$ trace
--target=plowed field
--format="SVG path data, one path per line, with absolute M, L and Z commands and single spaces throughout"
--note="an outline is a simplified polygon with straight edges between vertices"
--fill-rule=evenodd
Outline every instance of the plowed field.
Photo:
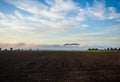
M 120 82 L 120 52 L 88 52 L 70 51 L 0 51 L 0 82 Z

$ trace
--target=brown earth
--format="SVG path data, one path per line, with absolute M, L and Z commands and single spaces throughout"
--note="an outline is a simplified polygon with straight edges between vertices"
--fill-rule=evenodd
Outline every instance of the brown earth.
M 64 51 L 0 51 L 0 82 L 120 82 L 120 52 L 90 52 Z

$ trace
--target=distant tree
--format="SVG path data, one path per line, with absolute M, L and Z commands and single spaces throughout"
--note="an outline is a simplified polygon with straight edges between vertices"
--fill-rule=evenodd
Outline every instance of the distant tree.
M 94 48 L 90 49 L 93 50 L 94 50 Z
M 117 51 L 117 48 L 114 48 L 115 51 Z
M 7 49 L 3 49 L 6 51 L 7 51 Z
M 115 49 L 112 48 L 109 50 L 113 51 Z
M 95 50 L 98 50 L 98 48 L 95 48 Z
M 20 51 L 20 49 L 17 50 Z
M 88 48 L 88 50 L 100 50 L 97 48 Z
M 14 48 L 10 48 L 11 52 L 13 49 Z
M 29 51 L 32 51 L 32 49 L 29 49 Z
M 91 50 L 91 48 L 87 49 L 90 50 Z
M 111 49 L 107 48 L 108 51 Z
M 120 51 L 120 47 L 118 50 Z
M 0 50 L 1 52 L 1 47 Z

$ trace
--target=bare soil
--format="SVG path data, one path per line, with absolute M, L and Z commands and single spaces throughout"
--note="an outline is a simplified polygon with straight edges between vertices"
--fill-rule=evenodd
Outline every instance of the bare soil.
M 0 51 L 0 82 L 120 82 L 120 52 L 90 52 L 64 51 Z

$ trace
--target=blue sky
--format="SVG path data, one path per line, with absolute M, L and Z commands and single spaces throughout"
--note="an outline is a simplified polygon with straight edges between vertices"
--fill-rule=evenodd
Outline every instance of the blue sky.
M 9 46 L 16 47 L 34 47 L 42 45 L 52 45 L 50 46 L 57 45 L 61 45 L 65 43 L 79 43 L 81 48 L 82 47 L 88 47 L 93 46 L 100 47 L 98 46 L 109 47 L 120 47 L 120 36 L 119 38 L 120 32 L 120 0 L 0 0 L 0 47 L 7 47 L 5 46 L 11 47 Z

